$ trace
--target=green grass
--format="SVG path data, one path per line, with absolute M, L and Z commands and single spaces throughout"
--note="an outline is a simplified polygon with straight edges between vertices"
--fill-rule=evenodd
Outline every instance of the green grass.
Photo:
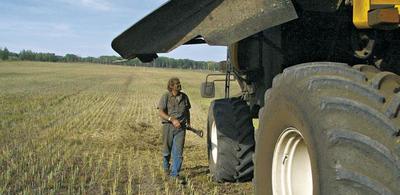
M 182 186 L 164 177 L 161 165 L 161 129 L 160 120 L 157 114 L 156 106 L 162 93 L 166 90 L 166 82 L 172 76 L 180 77 L 184 92 L 189 95 L 192 105 L 192 125 L 197 128 L 206 130 L 208 106 L 211 100 L 201 98 L 199 92 L 200 83 L 204 80 L 207 72 L 171 69 L 158 69 L 152 68 L 78 64 L 24 62 L 0 62 L 0 194 L 177 194 L 229 194 L 252 193 L 251 183 L 239 184 L 219 184 L 211 181 L 208 173 L 206 138 L 199 138 L 191 132 L 187 132 L 184 156 L 183 173 L 188 179 L 188 185 Z M 223 97 L 223 82 L 217 85 L 217 97 Z M 236 85 L 233 90 L 239 90 Z

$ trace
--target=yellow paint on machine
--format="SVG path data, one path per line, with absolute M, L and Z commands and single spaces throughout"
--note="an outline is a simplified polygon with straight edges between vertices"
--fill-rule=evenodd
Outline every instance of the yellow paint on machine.
M 368 13 L 373 5 L 393 5 L 400 10 L 400 0 L 353 0 L 353 22 L 355 26 L 359 29 L 366 29 L 371 28 L 368 24 Z
M 356 27 L 360 29 L 364 29 L 369 28 L 371 27 L 368 25 L 368 12 L 370 9 L 370 1 L 368 0 L 353 0 L 353 22 Z
M 397 7 L 400 15 L 400 0 L 371 0 L 371 5 L 395 5 L 396 9 Z
M 398 5 L 400 4 L 400 0 L 371 0 L 371 4 L 376 5 Z
M 359 29 L 362 29 L 371 28 L 368 24 L 368 11 L 370 11 L 372 6 L 375 5 L 394 5 L 399 11 L 400 5 L 400 0 L 353 0 L 353 22 L 355 26 Z

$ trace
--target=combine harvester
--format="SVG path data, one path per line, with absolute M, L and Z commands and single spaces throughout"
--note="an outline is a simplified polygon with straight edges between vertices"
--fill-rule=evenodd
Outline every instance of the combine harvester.
M 253 180 L 256 194 L 294 195 L 369 194 L 400 195 L 400 76 L 400 65 L 399 0 L 171 0 L 135 24 L 113 40 L 112 47 L 125 59 L 138 58 L 145 63 L 157 59 L 157 53 L 168 52 L 181 45 L 203 43 L 228 46 L 228 53 L 226 77 L 226 97 L 212 102 L 209 111 L 207 139 L 210 171 L 216 181 L 228 181 L 237 182 Z M 240 85 L 242 93 L 236 97 L 229 97 L 229 84 L 232 75 Z M 203 97 L 214 97 L 214 81 L 206 81 L 201 90 Z M 252 118 L 259 118 L 259 129 L 255 131 L 252 122 Z

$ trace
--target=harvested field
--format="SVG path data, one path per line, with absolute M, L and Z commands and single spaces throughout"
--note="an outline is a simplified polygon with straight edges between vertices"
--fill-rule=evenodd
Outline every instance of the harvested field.
M 84 64 L 47 63 L 29 62 L 0 62 L 0 194 L 248 194 L 252 193 L 252 183 L 236 184 L 211 182 L 208 172 L 206 138 L 200 138 L 191 132 L 187 132 L 183 168 L 183 174 L 188 180 L 187 185 L 181 185 L 165 177 L 161 165 L 161 126 L 156 107 L 161 95 L 166 89 L 166 83 L 169 77 L 176 76 L 180 78 L 184 90 L 190 98 L 192 105 L 192 126 L 205 130 L 208 108 L 211 99 L 200 98 L 199 89 L 200 83 L 204 80 L 207 72 L 183 70 Z M 223 97 L 223 82 L 217 86 L 217 97 Z

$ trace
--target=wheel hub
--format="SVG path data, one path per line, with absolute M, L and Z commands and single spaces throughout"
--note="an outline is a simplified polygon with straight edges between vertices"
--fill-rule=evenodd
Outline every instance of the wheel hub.
M 217 130 L 216 123 L 214 122 L 212 123 L 211 134 L 211 150 L 212 158 L 215 164 L 217 162 L 218 152 L 218 147 Z
M 275 146 L 273 158 L 272 173 L 272 185 L 274 194 L 285 195 L 301 194 L 304 195 L 313 195 L 313 182 L 311 165 L 310 156 L 302 134 L 298 130 L 294 128 L 288 128 L 283 131 L 278 140 Z

